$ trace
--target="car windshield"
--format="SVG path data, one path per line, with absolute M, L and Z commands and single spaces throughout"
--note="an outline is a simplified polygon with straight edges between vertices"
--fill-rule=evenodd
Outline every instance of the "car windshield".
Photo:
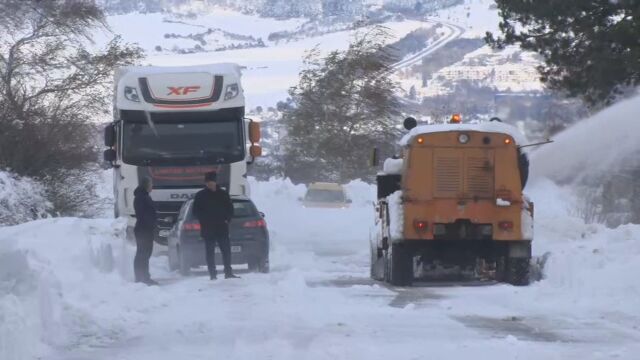
M 148 122 L 144 113 L 129 114 L 123 125 L 123 159 L 125 163 L 135 165 L 198 164 L 227 163 L 243 160 L 245 150 L 243 145 L 242 122 L 241 117 L 229 115 L 216 115 L 211 112 L 194 113 L 183 112 L 169 114 L 161 113 L 151 114 L 152 125 Z
M 257 211 L 255 207 L 251 202 L 247 201 L 233 201 L 234 213 L 234 218 L 252 217 L 257 215 Z
M 311 189 L 306 193 L 305 200 L 309 201 L 318 202 L 345 202 L 345 197 L 343 192 L 339 190 L 319 189 Z

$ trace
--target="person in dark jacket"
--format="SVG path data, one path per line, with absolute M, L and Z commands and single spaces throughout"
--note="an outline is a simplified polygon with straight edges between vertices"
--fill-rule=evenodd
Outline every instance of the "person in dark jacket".
M 217 276 L 215 261 L 215 248 L 217 244 L 222 254 L 224 266 L 225 278 L 239 278 L 233 274 L 231 266 L 231 255 L 229 233 L 229 223 L 233 215 L 233 205 L 229 195 L 225 190 L 217 186 L 217 177 L 215 172 L 210 172 L 205 175 L 205 188 L 201 190 L 196 194 L 193 207 L 193 211 L 195 216 L 199 221 L 201 228 L 201 235 L 205 242 L 206 260 L 211 280 L 215 280 Z
M 157 285 L 158 283 L 150 278 L 149 267 L 149 260 L 152 254 L 154 240 L 157 224 L 157 217 L 155 205 L 149 194 L 154 186 L 150 178 L 142 178 L 140 184 L 134 191 L 134 206 L 136 218 L 136 223 L 134 229 L 137 247 L 134 262 L 134 267 L 135 281 L 144 283 L 148 285 Z

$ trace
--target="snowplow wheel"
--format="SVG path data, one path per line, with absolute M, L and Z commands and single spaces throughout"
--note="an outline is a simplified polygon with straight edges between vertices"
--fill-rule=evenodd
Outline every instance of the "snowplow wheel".
M 508 260 L 506 276 L 506 282 L 516 286 L 524 286 L 529 285 L 529 280 L 530 258 L 509 258 Z
M 391 250 L 388 269 L 388 282 L 396 286 L 411 286 L 413 279 L 413 258 L 410 249 L 408 249 L 406 245 L 400 244 L 393 244 L 390 248 Z
M 498 256 L 496 260 L 496 267 L 495 280 L 499 282 L 505 282 L 506 280 L 507 266 L 507 257 L 505 256 Z

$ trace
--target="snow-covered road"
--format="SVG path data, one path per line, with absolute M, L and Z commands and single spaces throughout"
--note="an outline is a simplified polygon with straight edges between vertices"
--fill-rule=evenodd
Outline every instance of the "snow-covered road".
M 636 359 L 640 348 L 640 287 L 634 279 L 640 247 L 634 240 L 640 232 L 638 226 L 612 231 L 582 224 L 567 214 L 562 192 L 546 181 L 535 186 L 533 197 L 538 199 L 537 245 L 534 252 L 552 251 L 546 279 L 523 289 L 501 284 L 420 284 L 412 288 L 392 288 L 368 279 L 368 226 L 371 220 L 370 187 L 358 182 L 349 187 L 355 206 L 348 210 L 302 209 L 296 200 L 305 189 L 280 181 L 252 185 L 254 196 L 261 210 L 266 213 L 272 236 L 271 274 L 242 274 L 242 279 L 210 282 L 204 274 L 184 278 L 168 271 L 164 255 L 153 257 L 152 272 L 163 286 L 148 287 L 130 282 L 133 248 L 121 242 L 121 223 L 111 220 L 54 219 L 30 223 L 0 230 L 0 254 L 14 263 L 13 293 L 0 298 L 0 358 L 61 360 L 100 359 L 388 359 L 468 359 Z M 113 262 L 104 260 L 105 249 L 112 248 Z M 16 267 L 22 256 L 28 262 Z M 545 211 L 541 203 L 550 202 Z
M 458 38 L 463 34 L 465 30 L 463 27 L 447 22 L 445 22 L 439 19 L 432 19 L 426 18 L 424 22 L 436 25 L 440 24 L 443 28 L 441 33 L 441 37 L 436 40 L 432 43 L 430 43 L 422 50 L 414 54 L 412 54 L 392 65 L 392 69 L 396 71 L 400 69 L 406 68 L 416 64 L 421 63 L 423 58 L 435 52 L 444 46 L 449 42 Z

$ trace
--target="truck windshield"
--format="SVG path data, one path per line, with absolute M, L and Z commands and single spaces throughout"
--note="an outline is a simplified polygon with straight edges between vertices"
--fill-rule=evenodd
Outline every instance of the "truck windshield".
M 245 148 L 242 135 L 242 117 L 229 117 L 208 120 L 206 113 L 202 113 L 197 115 L 181 116 L 181 114 L 172 114 L 172 118 L 152 116 L 153 127 L 145 120 L 137 119 L 123 123 L 123 159 L 125 163 L 139 166 L 168 165 L 187 165 L 224 164 L 240 161 L 244 159 Z

